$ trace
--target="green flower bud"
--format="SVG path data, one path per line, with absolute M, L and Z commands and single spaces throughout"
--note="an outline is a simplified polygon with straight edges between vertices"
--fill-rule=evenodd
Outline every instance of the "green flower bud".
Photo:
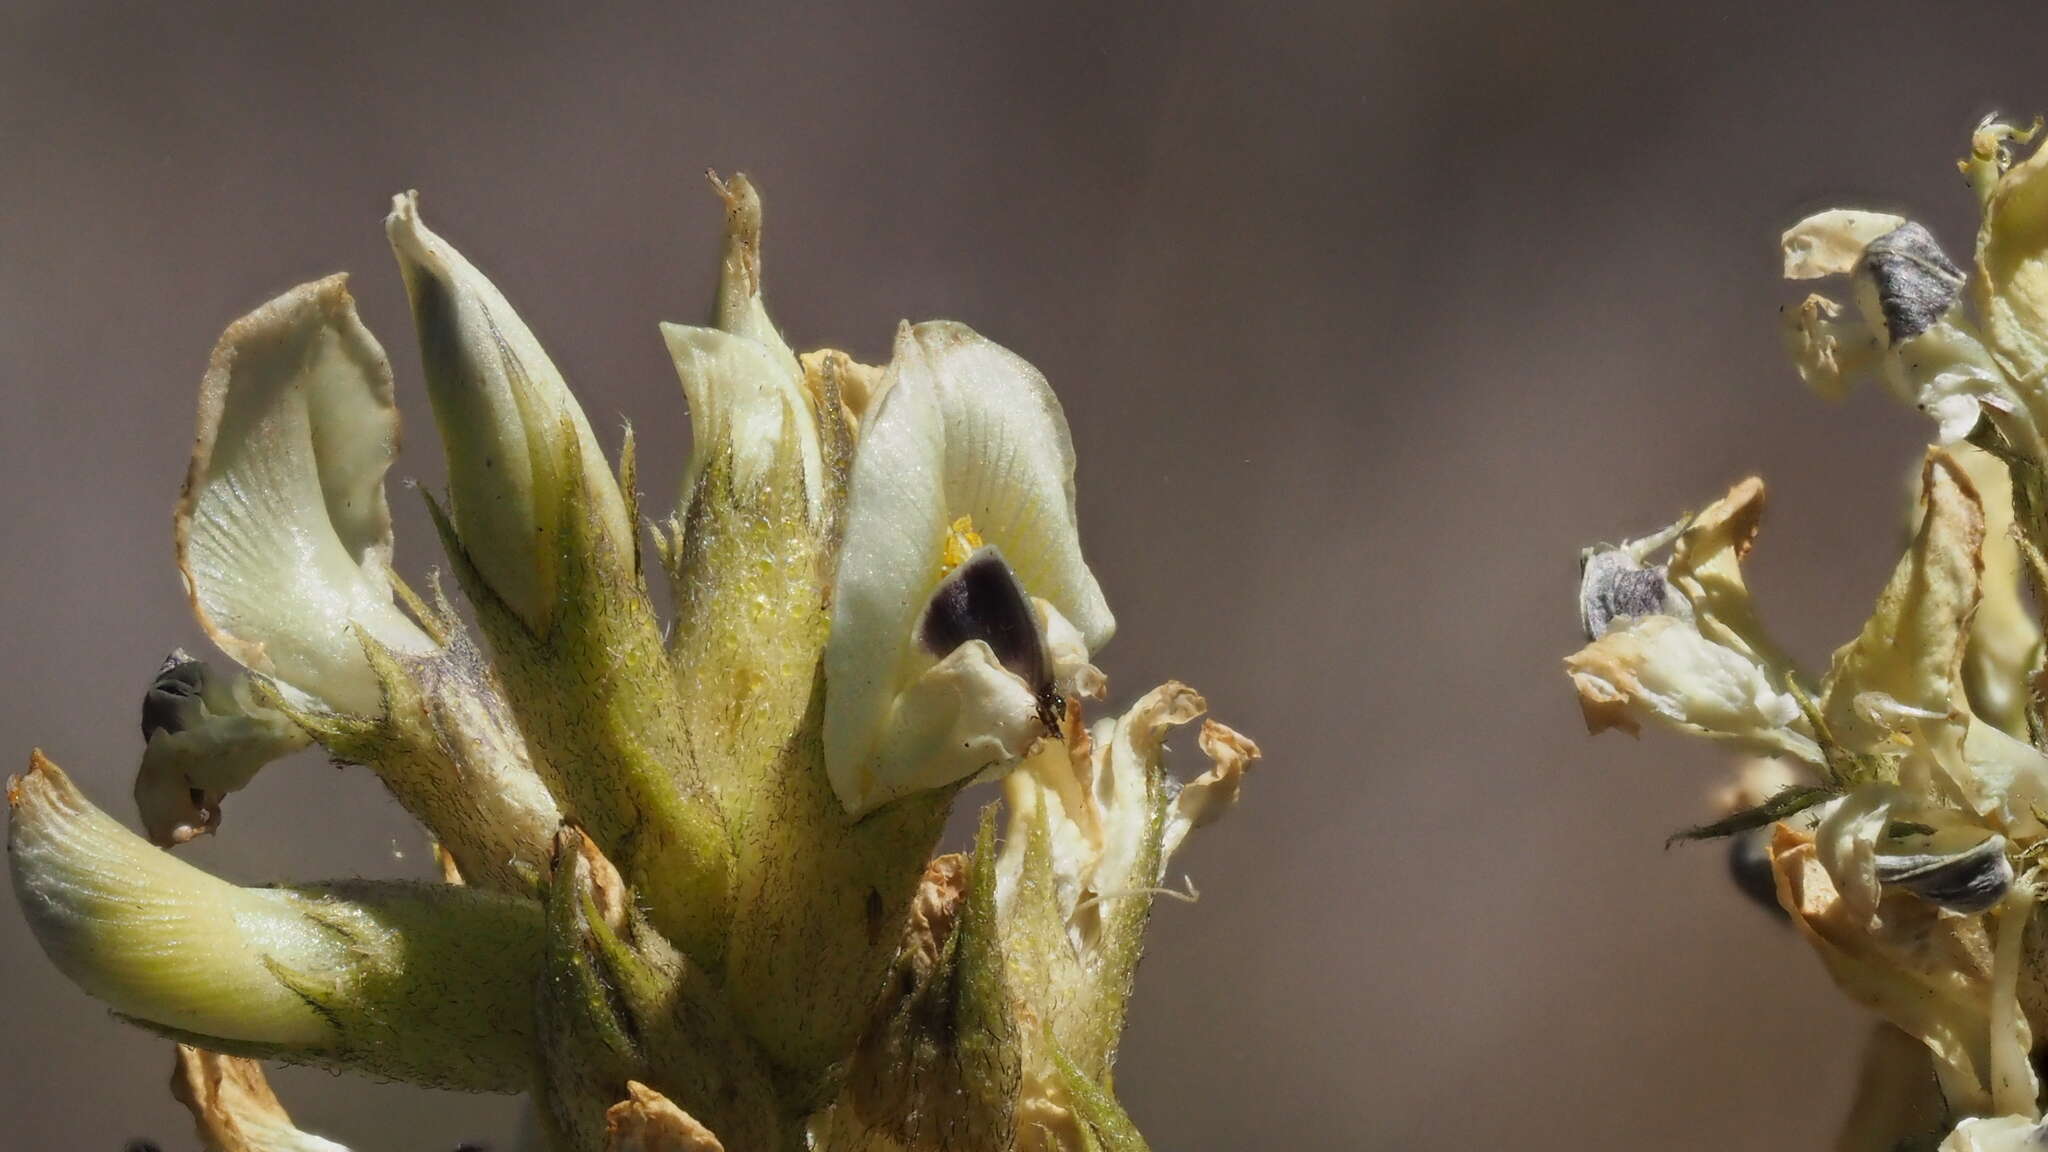
M 412 303 L 424 374 L 447 458 L 453 519 L 462 544 L 489 585 L 537 634 L 546 635 L 557 605 L 564 515 L 588 515 L 595 523 L 586 533 L 624 557 L 634 556 L 636 535 L 627 507 L 584 415 L 557 369 L 525 324 L 491 282 L 452 247 L 421 223 L 416 192 L 397 196 L 385 225 Z
M 531 1023 L 531 990 L 540 972 L 541 916 L 536 903 L 461 887 L 360 881 L 292 888 L 241 888 L 204 873 L 134 835 L 88 801 L 57 767 L 37 754 L 26 773 L 10 780 L 8 853 L 17 900 L 46 955 L 78 987 L 139 1024 L 216 1051 L 348 1069 L 420 1084 L 493 1092 L 523 1092 L 532 1082 L 536 1053 Z

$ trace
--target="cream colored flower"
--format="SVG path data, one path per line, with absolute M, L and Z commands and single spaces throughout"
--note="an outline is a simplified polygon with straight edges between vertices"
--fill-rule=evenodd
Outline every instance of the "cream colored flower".
M 329 711 L 375 716 L 381 709 L 381 687 L 361 647 L 365 637 L 398 652 L 427 653 L 436 646 L 393 602 L 391 522 L 382 482 L 398 448 L 391 373 L 381 347 L 359 321 L 342 275 L 294 288 L 231 326 L 219 341 L 201 387 L 198 437 L 176 519 L 178 556 L 197 617 L 221 650 Z
M 1831 210 L 1805 219 L 1782 237 L 1786 278 L 1798 280 L 1847 275 L 1852 278 L 1857 319 L 1847 319 L 1835 301 L 1816 294 L 1785 314 L 1787 347 L 1806 382 L 1825 395 L 1838 398 L 1858 376 L 1880 376 L 1895 393 L 1937 419 L 1943 444 L 1968 436 L 1986 405 L 2032 425 L 2004 375 L 1957 307 L 1965 277 L 1921 226 L 1896 216 L 1852 210 Z
M 1645 719 L 1722 740 L 1753 752 L 1787 755 L 1818 766 L 1823 758 L 1796 700 L 1786 687 L 1786 669 L 1757 619 L 1739 568 L 1760 523 L 1764 497 L 1762 484 L 1751 478 L 1696 516 L 1654 536 L 1587 556 L 1580 605 L 1590 643 L 1565 661 L 1590 732 L 1616 728 L 1634 733 Z M 1669 566 L 1646 566 L 1646 558 L 1668 541 L 1674 548 Z
M 1080 552 L 1073 488 L 1074 458 L 1063 414 L 1045 379 L 1024 361 L 959 324 L 936 322 L 901 328 L 881 399 L 864 426 L 850 477 L 846 534 L 837 570 L 831 632 L 824 656 L 827 690 L 824 736 L 828 775 L 843 805 L 856 816 L 902 795 L 1008 769 L 1058 726 L 1042 704 L 1061 673 L 1052 660 L 1061 655 L 1069 688 L 1083 686 L 1080 654 L 1097 652 L 1114 631 L 1114 621 Z M 1081 641 L 1048 653 L 1048 631 L 1065 636 L 1066 624 Z

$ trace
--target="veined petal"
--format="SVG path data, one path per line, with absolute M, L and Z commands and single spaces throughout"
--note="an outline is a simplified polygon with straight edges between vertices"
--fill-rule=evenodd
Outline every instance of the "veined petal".
M 1096 580 L 1081 555 L 1075 506 L 1075 458 L 1063 411 L 1045 378 L 1023 359 L 956 322 L 926 322 L 899 333 L 889 393 L 908 387 L 930 388 L 937 398 L 944 427 L 944 486 L 948 521 L 967 515 L 984 538 L 1000 548 L 1026 590 L 1058 607 L 1082 634 L 1091 653 L 1099 651 L 1113 635 L 1115 624 Z
M 277 970 L 308 972 L 325 965 L 335 944 L 305 921 L 288 892 L 239 888 L 206 874 L 138 838 L 89 802 L 63 773 L 38 755 L 27 773 L 9 781 L 9 852 L 16 895 L 38 940 L 55 965 L 87 992 L 120 1012 L 185 1031 L 266 1043 L 319 1045 L 333 1040 L 334 1028 L 323 1016 L 278 978 Z
M 1963 671 L 1967 694 L 1973 713 L 2011 734 L 2025 736 L 2028 682 L 2043 635 L 2030 607 L 2030 596 L 2024 585 L 2021 554 L 2013 534 L 2015 526 L 2010 472 L 2004 462 L 1977 448 L 1962 445 L 1953 452 L 1981 497 L 1985 521 L 1982 590 L 1979 606 L 1971 621 Z
M 541 918 L 533 901 L 449 885 L 353 882 L 295 888 L 240 888 L 200 871 L 134 835 L 87 800 L 64 774 L 38 754 L 27 772 L 10 780 L 8 852 L 16 897 L 45 954 L 79 988 L 139 1023 L 215 1050 L 246 1056 L 272 1056 L 435 1086 L 515 1093 L 530 1086 L 534 1056 L 530 1002 L 540 972 Z
M 1857 699 L 1872 692 L 1886 696 L 1908 709 L 1940 715 L 1965 712 L 1960 674 L 1969 623 L 1979 601 L 1984 535 L 1983 507 L 1966 473 L 1949 453 L 1936 449 L 1927 454 L 1922 481 L 1924 516 L 1908 552 L 1900 561 L 1859 638 L 1837 651 L 1823 686 L 1822 708 L 1834 737 L 1856 751 L 1878 751 L 1890 734 L 1858 708 Z
M 217 345 L 200 388 L 198 436 L 176 519 L 177 554 L 197 618 L 219 647 L 251 670 L 271 676 L 333 710 L 374 716 L 380 709 L 380 690 L 355 629 L 400 652 L 431 652 L 432 641 L 393 605 L 389 566 L 393 540 L 382 480 L 397 451 L 398 430 L 390 370 L 380 346 L 358 319 L 342 275 L 296 287 L 230 326 Z
M 1815 765 L 1822 763 L 1819 747 L 1807 731 L 1796 700 L 1774 684 L 1765 668 L 1747 655 L 1707 640 L 1691 622 L 1668 616 L 1648 616 L 1629 621 L 1566 659 L 1566 668 L 1579 692 L 1582 712 L 1591 733 L 1617 727 L 1634 734 L 1645 717 L 1689 732 L 1721 739 L 1751 751 L 1788 754 Z
M 551 359 L 502 294 L 480 271 L 421 221 L 415 192 L 397 196 L 385 226 L 411 299 L 426 382 L 447 458 L 454 524 L 473 564 L 495 592 L 541 634 L 553 613 L 564 527 L 559 523 L 571 454 L 580 454 L 583 491 L 574 494 L 573 506 L 594 519 L 587 534 L 605 540 L 623 556 L 633 556 L 637 537 L 621 495 L 586 418 Z
M 949 526 L 965 520 L 1000 556 L 1025 594 L 1048 602 L 1079 636 L 1086 653 L 1098 650 L 1114 631 L 1113 619 L 1080 552 L 1074 504 L 1074 456 L 1062 413 L 1045 380 L 1024 361 L 959 324 L 931 323 L 901 328 L 881 400 L 864 426 L 849 482 L 847 526 L 837 573 L 831 632 L 824 659 L 828 687 L 824 728 L 827 768 L 836 792 L 852 811 L 855 797 L 902 793 L 895 780 L 935 781 L 932 766 L 888 761 L 878 750 L 921 746 L 888 733 L 893 717 L 907 715 L 895 703 L 940 655 L 920 649 L 919 622 L 949 571 L 946 549 Z M 950 767 L 1001 768 L 978 761 L 977 756 L 950 755 Z M 1013 749 L 1029 746 L 1005 734 L 995 742 Z

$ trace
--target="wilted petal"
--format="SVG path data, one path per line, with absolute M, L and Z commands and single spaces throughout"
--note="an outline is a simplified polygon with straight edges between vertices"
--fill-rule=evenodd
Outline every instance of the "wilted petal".
M 2048 380 L 2048 149 L 2038 148 L 2027 159 L 2004 169 L 1991 186 L 1977 242 L 1976 274 L 1969 288 L 1981 319 L 1985 338 L 2025 388 L 2038 395 Z
M 1862 210 L 1835 209 L 1821 212 L 1805 218 L 1781 235 L 1785 277 L 1796 281 L 1849 273 L 1862 258 L 1865 250 L 1871 242 L 1907 223 L 1904 217 Z
M 2014 735 L 2025 735 L 2028 686 L 2042 634 L 2030 607 L 2030 595 L 2024 585 L 2021 556 L 2015 539 L 2011 479 L 2005 463 L 1978 448 L 1962 446 L 1953 453 L 1980 495 L 1984 514 L 1983 572 L 1979 605 L 1971 621 L 1963 671 L 1968 700 L 1975 715 Z
M 453 520 L 466 552 L 493 591 L 541 634 L 554 613 L 565 507 L 592 519 L 584 534 L 605 541 L 624 558 L 634 556 L 636 536 L 621 495 L 586 418 L 551 359 L 502 294 L 480 271 L 421 221 L 415 192 L 396 196 L 385 226 L 410 296 L 427 387 L 447 458 Z M 574 474 L 580 475 L 580 491 L 568 491 Z
M 341 275 L 295 288 L 230 326 L 217 345 L 200 390 L 198 435 L 176 522 L 179 561 L 198 619 L 221 649 L 253 671 L 269 675 L 333 710 L 374 716 L 382 698 L 356 629 L 392 649 L 417 653 L 432 650 L 432 641 L 392 604 L 390 518 L 381 483 L 398 447 L 390 368 L 379 345 L 359 321 Z
M 1906 555 L 1901 560 L 1858 639 L 1837 651 L 1823 686 L 1822 707 L 1832 733 L 1842 744 L 1858 751 L 1875 751 L 1887 741 L 1890 732 L 1865 715 L 1856 700 L 1867 694 L 1882 694 L 1908 709 L 1941 716 L 1962 711 L 1961 665 L 1968 624 L 1978 602 L 1984 534 L 1984 514 L 1974 486 L 1949 452 L 1931 450 L 1922 472 L 1923 520 Z
M 2028 1023 L 2018 1011 L 2016 985 L 2018 929 L 2026 917 L 2001 912 L 1995 927 L 1991 917 L 1953 916 L 1903 891 L 1884 894 L 1873 919 L 1848 908 L 1807 835 L 1782 822 L 1775 829 L 1771 852 L 1781 900 L 1845 994 L 1873 1009 L 1928 1048 L 1949 1106 L 1961 1113 L 2031 1110 L 2036 1082 L 2025 1057 L 2030 1045 Z M 1994 955 L 1993 928 L 1999 934 Z
M 1899 798 L 1897 789 L 1879 784 L 1862 787 L 1829 805 L 1812 835 L 1816 857 L 1851 915 L 1872 923 L 1883 894 L 1877 868 L 1877 846 Z
M 1973 1117 L 1963 1120 L 1940 1145 L 1937 1152 L 2037 1152 L 2048 1145 L 2048 1125 L 2028 1116 Z
M 1853 1099 L 1833 1147 L 1838 1152 L 1860 1152 L 1920 1146 L 1947 1128 L 1945 1105 L 1925 1048 L 1914 1038 L 1882 1020 L 1873 1026 L 1864 1054 Z
M 1218 820 L 1237 803 L 1244 775 L 1262 757 L 1258 746 L 1248 738 L 1213 720 L 1205 720 L 1198 737 L 1198 746 L 1213 764 L 1210 769 L 1181 788 L 1168 812 L 1161 836 L 1162 877 L 1165 863 L 1176 853 L 1189 832 Z
M 1785 235 L 1786 275 L 1795 280 L 1842 274 L 1853 276 L 1858 315 L 1844 318 L 1837 303 L 1818 295 L 1783 313 L 1786 347 L 1805 381 L 1826 397 L 1839 399 L 1856 377 L 1879 375 L 1897 396 L 1936 419 L 1940 443 L 1954 443 L 1971 434 L 1987 406 L 2027 445 L 2038 444 L 2037 419 L 1956 306 L 1965 278 L 1924 227 L 1897 217 L 1857 212 L 1830 212 L 1806 220 Z
M 997 902 L 1015 995 L 1049 1025 L 1048 1041 L 1064 1050 L 1092 1077 L 1106 1077 L 1114 1055 L 1146 921 L 1166 875 L 1167 862 L 1191 829 L 1214 819 L 1234 803 L 1243 774 L 1259 757 L 1257 745 L 1217 723 L 1205 724 L 1199 744 L 1212 761 L 1212 770 L 1184 786 L 1165 771 L 1165 741 L 1173 730 L 1202 716 L 1205 700 L 1185 684 L 1170 682 L 1146 694 L 1119 719 L 1098 721 L 1084 739 L 1048 745 L 1004 782 L 1009 824 L 998 863 Z M 1042 1085 L 1056 1081 L 1046 1046 L 1032 1042 L 1025 1070 Z
M 1786 663 L 1759 620 L 1741 568 L 1759 532 L 1767 495 L 1763 481 L 1752 476 L 1735 485 L 1728 493 L 1687 522 L 1674 543 L 1668 571 L 1670 581 L 1690 607 L 1691 616 L 1701 633 L 1716 643 L 1734 649 L 1768 666 L 1784 668 Z
M 1589 732 L 1618 728 L 1634 734 L 1645 717 L 1686 731 L 1725 740 L 1753 751 L 1788 754 L 1817 765 L 1822 760 L 1818 745 L 1802 728 L 1804 721 L 1795 698 L 1775 686 L 1765 668 L 1746 655 L 1708 640 L 1688 621 L 1652 615 L 1615 630 L 1566 659 L 1566 668 L 1575 684 Z
M 2033 837 L 2043 833 L 2042 814 L 2048 814 L 2048 758 L 2028 742 L 2012 736 L 1987 723 L 1971 718 L 1960 728 L 1951 724 L 1946 732 L 1930 733 L 1927 740 L 1960 798 L 1974 812 L 1992 826 L 2016 837 Z M 1960 745 L 1954 744 L 1960 731 Z
M 179 1043 L 171 1084 L 173 1094 L 192 1114 L 205 1152 L 349 1152 L 343 1145 L 298 1130 L 268 1084 L 260 1064 L 253 1060 L 214 1053 Z
M 636 1081 L 628 1081 L 628 1097 L 606 1111 L 607 1141 L 605 1152 L 725 1152 L 724 1146 L 710 1131 L 660 1093 Z
M 885 797 L 947 782 L 944 772 L 1006 767 L 980 758 L 992 742 L 1018 757 L 1030 744 L 1009 731 L 950 753 L 943 765 L 895 760 L 887 749 L 916 750 L 943 727 L 926 720 L 921 732 L 898 736 L 889 729 L 901 719 L 930 715 L 926 707 L 908 712 L 898 696 L 910 692 L 938 653 L 921 651 L 920 626 L 955 566 L 946 563 L 949 532 L 964 524 L 994 548 L 1024 594 L 1044 600 L 1072 625 L 1090 654 L 1107 641 L 1115 624 L 1081 555 L 1074 509 L 1073 454 L 1063 415 L 1046 382 L 1027 363 L 958 324 L 930 323 L 901 329 L 884 397 L 863 431 L 849 483 L 848 521 L 835 586 L 832 627 L 824 658 L 828 689 L 824 730 L 828 774 L 843 803 L 856 814 Z M 990 699 L 1017 700 L 1010 687 L 990 682 Z M 1047 685 L 1017 681 L 1033 696 Z M 998 663 L 1019 671 L 1010 655 L 998 653 Z M 991 716 L 1011 716 L 1006 707 L 980 709 Z
M 1781 310 L 1782 336 L 1786 351 L 1804 382 L 1828 400 L 1841 400 L 1856 380 L 1879 373 L 1885 352 L 1882 336 L 1857 316 L 1843 317 L 1840 305 L 1818 294 L 1808 296 L 1799 306 Z

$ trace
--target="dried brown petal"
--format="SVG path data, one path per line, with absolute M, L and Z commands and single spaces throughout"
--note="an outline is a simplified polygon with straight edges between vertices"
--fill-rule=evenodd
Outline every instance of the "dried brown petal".
M 725 1152 L 724 1147 L 714 1134 L 660 1093 L 636 1081 L 628 1081 L 628 1098 L 607 1109 L 606 1120 L 608 1133 L 607 1152 Z
M 349 1152 L 342 1145 L 298 1131 L 272 1091 L 258 1061 L 218 1054 L 181 1044 L 177 1048 L 171 1084 L 172 1095 L 192 1113 L 200 1140 L 207 1152 Z

